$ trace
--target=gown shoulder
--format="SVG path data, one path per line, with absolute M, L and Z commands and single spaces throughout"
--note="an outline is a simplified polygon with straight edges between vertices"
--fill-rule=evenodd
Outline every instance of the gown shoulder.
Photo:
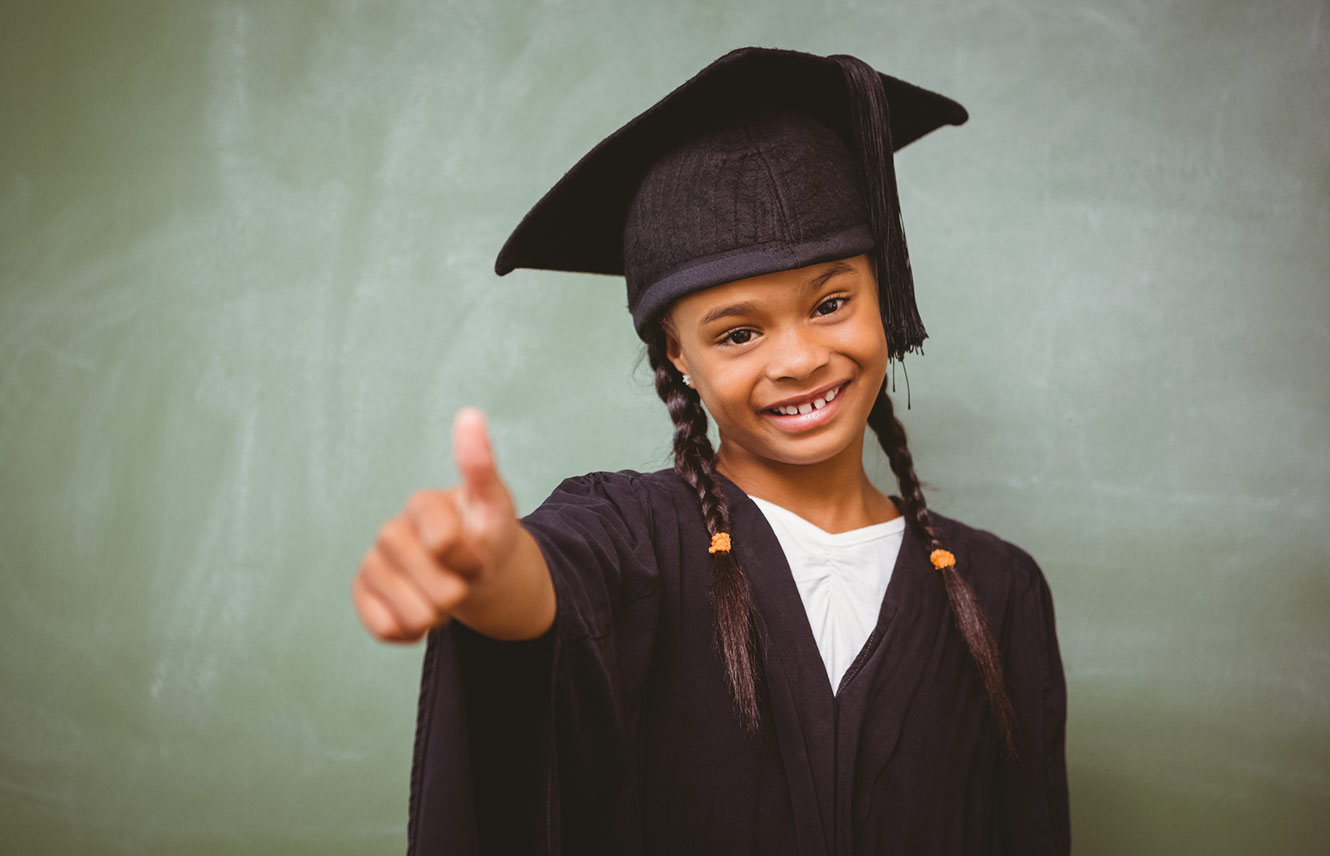
M 930 510 L 930 516 L 941 531 L 943 546 L 955 554 L 957 561 L 957 570 L 975 589 L 981 600 L 995 598 L 1004 599 L 1014 594 L 1025 597 L 1050 597 L 1047 581 L 1042 570 L 1030 553 L 1020 546 L 988 530 L 967 524 L 949 516 Z

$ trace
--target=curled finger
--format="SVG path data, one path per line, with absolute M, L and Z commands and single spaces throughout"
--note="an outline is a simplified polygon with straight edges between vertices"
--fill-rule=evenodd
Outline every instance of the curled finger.
M 381 641 L 401 643 L 415 641 L 402 630 L 396 616 L 387 604 L 365 582 L 358 574 L 352 581 L 352 596 L 353 606 L 361 623 L 370 633 Z
M 483 568 L 482 556 L 471 542 L 471 534 L 464 528 L 459 492 L 455 489 L 450 491 L 418 491 L 409 498 L 404 516 L 414 530 L 423 550 L 431 557 L 449 570 L 466 577 L 472 577 Z
M 410 638 L 417 638 L 439 621 L 441 614 L 439 609 L 430 601 L 405 572 L 395 566 L 377 547 L 365 559 L 360 577 L 366 585 L 393 614 L 401 631 Z
M 406 574 L 438 611 L 447 613 L 465 597 L 470 586 L 466 580 L 429 553 L 424 546 L 423 537 L 411 520 L 404 516 L 389 521 L 381 534 L 380 548 L 391 563 Z

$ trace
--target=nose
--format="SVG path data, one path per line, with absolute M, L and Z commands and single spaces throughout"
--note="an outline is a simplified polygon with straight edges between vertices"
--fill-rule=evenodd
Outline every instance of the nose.
M 773 380 L 791 380 L 802 381 L 811 377 L 829 362 L 830 348 L 814 331 L 802 325 L 792 325 L 776 332 L 768 350 L 769 358 L 767 366 L 768 377 Z

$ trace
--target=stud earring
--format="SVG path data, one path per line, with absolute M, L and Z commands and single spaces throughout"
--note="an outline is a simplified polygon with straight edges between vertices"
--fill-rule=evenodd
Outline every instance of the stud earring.
M 685 373 L 686 374 L 682 374 L 682 381 L 685 386 L 692 387 L 691 379 L 690 375 Z

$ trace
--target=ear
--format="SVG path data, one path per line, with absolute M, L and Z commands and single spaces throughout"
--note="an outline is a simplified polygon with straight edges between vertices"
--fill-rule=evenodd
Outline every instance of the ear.
M 690 374 L 686 360 L 683 355 L 681 344 L 671 325 L 667 323 L 663 326 L 665 337 L 666 355 L 669 360 L 681 374 Z

